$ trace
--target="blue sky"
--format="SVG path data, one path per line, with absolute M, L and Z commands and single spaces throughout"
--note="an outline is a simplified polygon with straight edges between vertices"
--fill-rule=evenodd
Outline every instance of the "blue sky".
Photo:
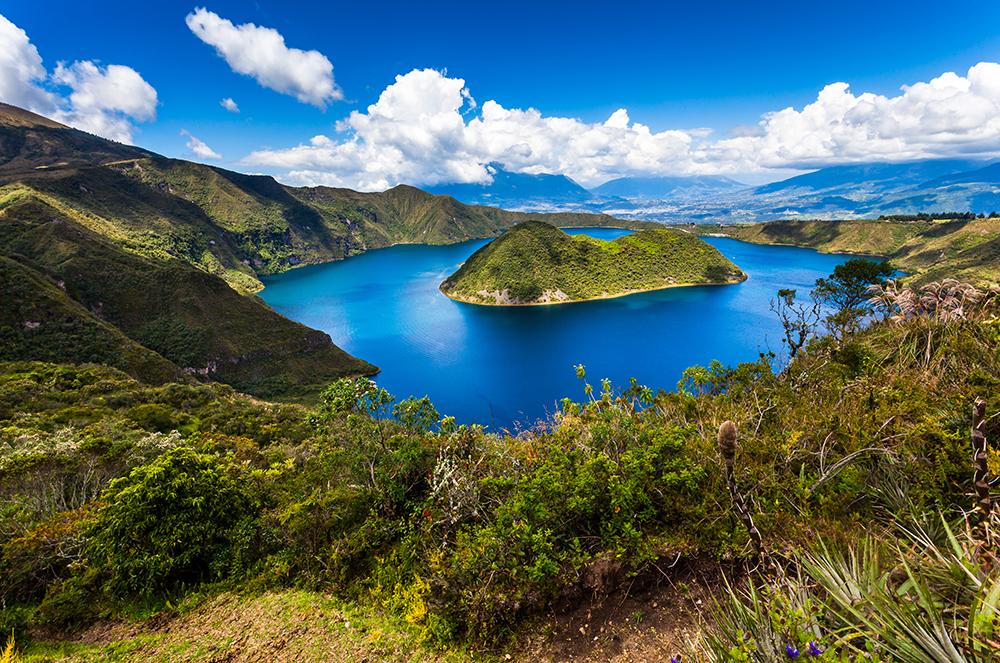
M 761 115 L 790 106 L 802 110 L 828 84 L 843 80 L 855 95 L 870 92 L 890 98 L 900 95 L 900 86 L 931 79 L 951 70 L 962 76 L 976 63 L 1000 61 L 1000 2 L 682 3 L 507 3 L 283 2 L 211 2 L 206 9 L 238 26 L 249 23 L 276 29 L 289 48 L 320 52 L 333 64 L 333 78 L 343 97 L 318 107 L 261 85 L 252 77 L 240 74 L 184 22 L 198 4 L 171 2 L 49 2 L 4 0 L 0 13 L 25 33 L 50 73 L 58 62 L 90 61 L 100 68 L 113 63 L 133 68 L 156 92 L 155 120 L 133 121 L 132 141 L 170 156 L 190 158 L 189 134 L 198 137 L 223 157 L 212 162 L 245 171 L 335 173 L 326 183 L 355 183 L 341 155 L 329 152 L 281 158 L 273 154 L 324 134 L 337 144 L 351 139 L 357 127 L 338 133 L 334 125 L 353 111 L 364 112 L 397 77 L 419 69 L 436 69 L 446 79 L 460 78 L 478 106 L 458 111 L 468 121 L 491 99 L 506 109 L 536 109 L 544 117 L 562 117 L 599 125 L 618 109 L 627 109 L 629 120 L 655 132 L 712 128 L 711 138 L 693 131 L 681 159 L 677 146 L 644 149 L 631 143 L 618 149 L 619 157 L 585 162 L 578 145 L 555 161 L 540 156 L 551 142 L 543 136 L 511 156 L 511 168 L 540 173 L 555 166 L 590 184 L 610 175 L 672 172 L 667 160 L 677 160 L 676 172 L 774 172 L 859 158 L 856 143 L 839 151 L 799 153 L 754 161 L 748 146 L 734 159 L 690 155 L 702 142 L 724 140 L 758 125 Z M 468 163 L 415 163 L 402 170 L 385 169 L 358 184 L 365 188 L 434 173 L 424 179 L 483 178 L 472 162 L 484 160 L 486 149 L 469 148 Z M 904 142 L 891 143 L 899 157 L 950 156 Z M 457 149 L 454 136 L 432 138 L 434 150 Z M 236 100 L 241 112 L 229 113 L 218 104 L 224 96 Z M 631 162 L 620 154 L 631 151 L 647 155 Z M 249 161 L 247 155 L 264 150 L 271 152 Z M 873 159 L 886 158 L 887 152 L 874 150 Z M 989 143 L 978 153 L 991 154 Z

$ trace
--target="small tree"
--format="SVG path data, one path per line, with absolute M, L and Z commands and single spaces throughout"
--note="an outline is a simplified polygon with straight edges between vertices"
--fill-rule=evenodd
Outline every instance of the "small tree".
M 797 291 L 793 289 L 780 289 L 777 293 L 777 298 L 771 300 L 770 308 L 778 316 L 783 328 L 784 340 L 789 349 L 790 360 L 794 358 L 801 349 L 815 334 L 816 328 L 821 318 L 821 304 L 814 296 L 809 302 L 797 301 Z
M 393 407 L 393 415 L 398 422 L 410 432 L 427 432 L 440 422 L 441 417 L 428 397 L 419 398 L 411 397 L 398 402 Z
M 862 258 L 854 258 L 836 267 L 830 277 L 817 279 L 813 293 L 815 298 L 824 306 L 833 310 L 825 319 L 833 335 L 841 337 L 858 328 L 870 309 L 868 303 L 871 296 L 870 287 L 874 285 L 883 285 L 896 271 L 889 262 L 878 262 Z
M 97 568 L 108 574 L 110 590 L 118 594 L 154 595 L 169 591 L 178 585 L 222 578 L 229 574 L 236 559 L 234 548 L 238 525 L 255 512 L 255 505 L 244 482 L 232 474 L 224 461 L 215 456 L 180 447 L 168 452 L 149 464 L 134 469 L 128 476 L 117 479 L 109 485 L 102 498 L 106 504 L 98 511 L 91 533 L 89 553 Z
M 392 511 L 403 506 L 407 494 L 427 478 L 426 464 L 433 463 L 433 454 L 422 435 L 434 426 L 440 416 L 428 397 L 406 399 L 397 403 L 391 393 L 368 378 L 342 378 L 329 386 L 321 393 L 319 406 L 313 416 L 313 422 L 336 436 L 347 453 L 352 471 L 363 478 L 372 497 L 383 510 Z

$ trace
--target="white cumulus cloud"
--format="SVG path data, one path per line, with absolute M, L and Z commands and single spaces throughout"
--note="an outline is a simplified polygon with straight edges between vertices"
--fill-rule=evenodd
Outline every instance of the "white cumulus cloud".
M 58 64 L 52 76 L 53 82 L 70 88 L 69 108 L 57 110 L 53 115 L 55 119 L 85 131 L 124 142 L 131 142 L 132 121 L 146 122 L 156 119 L 157 93 L 134 69 L 121 65 L 110 65 L 101 67 L 90 61 L 77 61 L 70 65 Z
M 240 110 L 236 102 L 232 98 L 228 97 L 220 100 L 220 105 L 226 110 L 233 113 L 239 113 Z
M 213 47 L 235 72 L 253 77 L 262 86 L 294 97 L 300 101 L 322 108 L 329 102 L 341 99 L 343 95 L 333 77 L 333 66 L 329 59 L 317 50 L 306 51 L 286 46 L 284 38 L 277 30 L 248 23 L 237 25 L 204 8 L 197 8 L 186 17 L 186 24 L 199 39 Z
M 814 101 L 800 110 L 788 108 L 763 116 L 758 134 L 719 141 L 706 152 L 709 158 L 724 158 L 727 153 L 736 152 L 760 167 L 814 167 L 832 164 L 871 161 L 900 161 L 935 157 L 972 156 L 992 157 L 1000 154 L 1000 63 L 982 62 L 970 68 L 965 76 L 947 72 L 931 80 L 902 87 L 899 95 L 890 97 L 869 93 L 854 94 L 847 83 L 839 82 L 825 86 Z
M 545 117 L 537 110 L 506 109 L 495 101 L 486 101 L 471 119 L 466 119 L 473 102 L 463 79 L 449 77 L 437 71 L 425 68 L 400 75 L 365 112 L 355 111 L 338 124 L 341 140 L 316 135 L 307 143 L 289 149 L 256 151 L 247 157 L 247 163 L 288 169 L 287 179 L 293 182 L 352 186 L 368 190 L 382 189 L 398 183 L 485 182 L 491 178 L 486 165 L 496 161 L 513 170 L 531 173 L 560 172 L 586 184 L 603 180 L 608 171 L 667 171 L 673 159 L 687 154 L 693 138 L 682 131 L 653 132 L 643 124 L 631 122 L 626 111 L 618 110 L 603 124 L 589 124 L 573 118 Z
M 548 116 L 533 108 L 507 108 L 493 99 L 476 106 L 464 80 L 428 68 L 398 76 L 365 111 L 355 111 L 338 124 L 335 136 L 320 135 L 292 148 L 254 151 L 245 162 L 284 171 L 283 179 L 292 183 L 346 186 L 368 190 L 383 189 L 398 183 L 485 182 L 491 178 L 487 165 L 493 161 L 520 173 L 563 173 L 588 186 L 624 175 L 725 174 L 812 168 L 836 164 L 952 157 L 1000 157 L 1000 63 L 983 62 L 971 67 L 964 76 L 948 72 L 931 80 L 902 87 L 896 96 L 852 92 L 847 82 L 827 84 L 812 102 L 800 109 L 788 108 L 765 114 L 754 127 L 740 127 L 717 139 L 708 128 L 655 130 L 631 119 L 626 108 L 618 109 L 602 122 L 586 122 L 576 118 Z
M 115 64 L 101 66 L 89 60 L 76 61 L 70 64 L 58 63 L 51 75 L 47 73 L 39 53 L 24 31 L 0 14 L 0 101 L 23 107 L 82 130 L 130 144 L 135 123 L 155 120 L 158 100 L 156 90 L 131 67 Z M 60 88 L 68 88 L 68 95 L 60 94 Z
M 215 151 L 203 141 L 198 138 L 185 129 L 182 129 L 179 134 L 188 138 L 186 146 L 193 154 L 199 158 L 206 160 L 214 160 L 221 159 L 222 155 Z
M 34 109 L 55 106 L 55 97 L 41 87 L 47 77 L 47 72 L 43 65 L 41 56 L 25 32 L 2 15 L 0 15 L 0 101 L 22 107 Z

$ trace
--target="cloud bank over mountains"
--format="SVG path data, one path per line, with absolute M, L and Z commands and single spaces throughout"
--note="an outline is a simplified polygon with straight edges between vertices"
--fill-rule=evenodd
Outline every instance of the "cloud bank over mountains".
M 658 131 L 630 119 L 627 109 L 618 109 L 605 122 L 589 123 L 575 118 L 548 116 L 533 108 L 509 109 L 493 99 L 473 108 L 465 81 L 428 68 L 399 76 L 365 112 L 355 111 L 337 125 L 335 136 L 320 135 L 288 149 L 254 151 L 245 162 L 286 171 L 283 179 L 300 184 L 326 184 L 378 190 L 399 183 L 488 182 L 487 164 L 497 162 L 518 173 L 562 173 L 587 186 L 623 175 L 727 174 L 775 169 L 806 169 L 838 164 L 948 157 L 1000 157 L 1000 63 L 983 62 L 971 67 L 964 76 L 948 72 L 931 80 L 903 87 L 898 95 L 890 97 L 868 93 L 854 94 L 846 82 L 828 84 L 818 94 L 816 100 L 799 110 L 790 107 L 763 115 L 753 130 L 736 137 L 714 139 L 711 132 L 674 129 Z

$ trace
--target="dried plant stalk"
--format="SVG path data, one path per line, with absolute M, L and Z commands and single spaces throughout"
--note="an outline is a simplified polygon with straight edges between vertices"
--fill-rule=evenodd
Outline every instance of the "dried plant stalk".
M 987 446 L 987 442 L 983 429 L 985 421 L 986 401 L 978 397 L 973 404 L 972 415 L 971 438 L 973 453 L 973 483 L 976 494 L 976 511 L 980 520 L 985 521 L 989 519 L 992 508 L 990 493 Z
M 760 559 L 763 554 L 762 538 L 754 523 L 744 495 L 740 491 L 735 477 L 734 464 L 738 433 L 736 425 L 732 421 L 726 420 L 720 427 L 718 433 L 718 447 L 725 464 L 725 474 L 732 502 L 737 515 L 747 530 L 755 551 L 756 558 Z

